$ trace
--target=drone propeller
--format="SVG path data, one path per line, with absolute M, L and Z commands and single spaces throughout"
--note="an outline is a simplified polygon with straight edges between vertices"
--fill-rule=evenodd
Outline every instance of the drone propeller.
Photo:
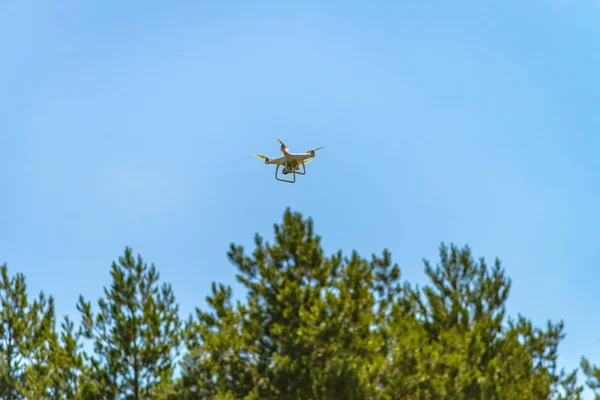
M 283 150 L 287 151 L 287 147 L 284 142 L 280 139 L 278 138 L 277 140 L 280 142 L 281 146 L 281 151 L 285 151 Z
M 317 151 L 324 148 L 326 146 L 324 146 L 314 149 L 308 150 L 307 153 L 311 153 L 312 156 L 314 156 L 316 151 Z
M 262 155 L 254 153 L 254 157 L 255 156 L 266 161 L 269 161 L 269 157 Z

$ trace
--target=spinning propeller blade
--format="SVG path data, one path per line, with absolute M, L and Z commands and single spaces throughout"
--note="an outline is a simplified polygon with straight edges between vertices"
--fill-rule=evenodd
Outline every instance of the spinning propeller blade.
M 270 159 L 266 156 L 254 153 L 254 157 L 255 156 L 261 159 L 267 160 Z
M 314 149 L 309 150 L 306 152 L 311 152 L 319 150 L 324 148 L 326 146 L 324 146 Z
M 278 138 L 277 140 L 280 142 L 281 146 L 281 147 L 282 152 L 285 148 L 286 152 L 288 148 L 287 147 L 284 142 L 280 139 Z

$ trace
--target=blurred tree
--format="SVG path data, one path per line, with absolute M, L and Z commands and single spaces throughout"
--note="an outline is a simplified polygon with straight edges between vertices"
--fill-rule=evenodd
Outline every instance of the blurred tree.
M 212 295 L 206 300 L 214 311 L 210 313 L 197 309 L 195 317 L 188 321 L 185 336 L 189 351 L 184 360 L 181 387 L 186 398 L 306 399 L 351 399 L 374 398 L 382 389 L 377 382 L 385 359 L 384 340 L 377 327 L 385 322 L 385 316 L 400 293 L 398 266 L 392 265 L 388 252 L 367 262 L 355 253 L 344 259 L 340 252 L 330 258 L 324 258 L 319 236 L 314 235 L 312 220 L 286 209 L 282 225 L 275 225 L 275 245 L 266 244 L 258 234 L 255 238 L 256 248 L 251 256 L 246 256 L 242 247 L 232 244 L 228 255 L 239 271 L 237 278 L 248 291 L 246 303 L 231 304 L 231 288 L 213 284 Z
M 363 259 L 357 252 L 324 256 L 320 237 L 314 233 L 313 221 L 286 209 L 281 224 L 274 224 L 275 241 L 271 245 L 256 234 L 253 254 L 245 254 L 243 247 L 232 244 L 227 258 L 237 267 L 237 278 L 247 292 L 244 300 L 233 303 L 231 287 L 213 283 L 211 295 L 207 297 L 209 312 L 198 308 L 182 326 L 171 285 L 158 285 L 159 275 L 153 264 L 149 268 L 139 256 L 135 259 L 130 248 L 111 267 L 112 284 L 98 301 L 99 312 L 94 315 L 91 305 L 81 295 L 77 306 L 83 317 L 79 332 L 68 317 L 62 322 L 60 332 L 56 331 L 53 299 L 41 293 L 33 302 L 28 299 L 23 274 L 10 278 L 5 264 L 0 269 L 0 399 L 202 399 L 369 399 L 386 400 L 409 399 L 520 399 L 579 400 L 583 389 L 577 382 L 576 371 L 568 372 L 556 368 L 558 345 L 565 335 L 563 323 L 548 323 L 541 329 L 524 317 L 507 318 L 505 307 L 511 285 L 498 259 L 490 268 L 484 259 L 474 260 L 469 247 L 440 246 L 440 263 L 434 268 L 425 260 L 425 271 L 430 283 L 421 290 L 400 282 L 400 270 L 386 249 L 381 255 Z M 600 370 L 583 358 L 581 364 L 591 389 L 600 390 Z M 181 377 L 174 382 L 175 361 L 182 338 L 187 350 L 181 363 Z M 82 350 L 82 337 L 93 342 L 93 354 L 89 355 Z
M 42 291 L 37 298 L 30 302 L 27 293 L 25 276 L 19 273 L 10 279 L 7 265 L 3 264 L 0 268 L 0 399 L 12 400 L 26 398 L 31 389 L 28 384 L 27 373 L 31 365 L 40 362 L 39 368 L 48 370 L 50 366 L 44 360 L 49 344 L 53 340 L 54 306 L 52 297 L 47 298 Z
M 592 365 L 588 359 L 582 356 L 581 363 L 581 367 L 584 374 L 586 378 L 586 385 L 590 388 L 594 395 L 596 400 L 600 400 L 600 368 L 594 365 Z
M 456 399 L 578 399 L 582 389 L 576 384 L 575 373 L 556 372 L 557 345 L 564 336 L 562 323 L 548 323 L 546 330 L 532 327 L 531 322 L 520 316 L 515 320 L 505 317 L 505 305 L 511 285 L 498 261 L 490 269 L 482 258 L 478 264 L 472 259 L 470 249 L 442 245 L 440 250 L 441 264 L 434 269 L 425 261 L 425 270 L 432 284 L 421 291 L 400 283 L 400 269 L 392 264 L 389 252 L 367 261 L 354 252 L 345 259 L 339 252 L 328 258 L 324 257 L 319 238 L 313 231 L 313 221 L 286 209 L 282 224 L 274 226 L 275 244 L 266 243 L 256 234 L 253 256 L 245 255 L 243 247 L 232 245 L 228 255 L 239 271 L 237 278 L 247 290 L 246 301 L 233 304 L 231 288 L 214 284 L 207 300 L 213 312 L 199 310 L 188 320 L 184 335 L 188 353 L 184 359 L 180 391 L 185 398 L 256 399 Z
M 56 332 L 53 319 L 45 328 L 44 335 L 47 339 L 45 346 L 39 346 L 37 351 L 33 355 L 25 373 L 26 388 L 24 392 L 27 399 L 50 399 L 57 400 L 62 399 L 69 400 L 86 398 L 85 394 L 89 384 L 88 379 L 89 371 L 84 364 L 85 353 L 81 350 L 80 335 L 74 329 L 74 323 L 66 316 L 61 325 L 60 337 Z
M 389 327 L 392 340 L 386 388 L 392 398 L 449 399 L 463 398 L 474 399 L 578 399 L 582 389 L 576 385 L 574 372 L 568 376 L 564 371 L 556 372 L 557 346 L 564 335 L 562 322 L 555 324 L 548 322 L 546 330 L 533 327 L 530 321 L 521 316 L 515 320 L 505 318 L 505 303 L 508 297 L 510 286 L 498 259 L 490 269 L 483 258 L 477 263 L 472 257 L 469 247 L 459 248 L 442 244 L 440 251 L 440 264 L 435 269 L 425 260 L 425 272 L 433 284 L 420 291 L 414 290 L 410 296 L 412 307 L 397 307 Z
M 178 354 L 181 326 L 174 294 L 169 284 L 158 287 L 159 275 L 154 265 L 148 267 L 139 256 L 135 259 L 130 248 L 126 248 L 124 256 L 119 258 L 119 263 L 113 262 L 111 267 L 112 287 L 104 289 L 105 297 L 98 300 L 99 313 L 94 316 L 90 303 L 80 296 L 78 308 L 82 315 L 82 330 L 84 337 L 93 340 L 94 355 L 90 357 L 90 384 L 86 389 L 87 397 L 92 398 L 123 399 L 156 399 L 166 395 L 172 383 L 176 355 Z

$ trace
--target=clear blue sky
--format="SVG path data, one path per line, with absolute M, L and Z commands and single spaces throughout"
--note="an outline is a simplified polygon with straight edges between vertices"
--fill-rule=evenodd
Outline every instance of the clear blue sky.
M 583 353 L 600 363 L 599 268 L 600 128 L 600 4 L 593 0 L 406 2 L 254 2 L 63 1 L 8 0 L 0 3 L 0 263 L 7 262 L 11 273 L 24 272 L 32 295 L 42 290 L 55 297 L 58 314 L 74 313 L 79 293 L 95 301 L 110 282 L 109 267 L 127 245 L 158 266 L 162 279 L 173 284 L 184 317 L 203 302 L 213 280 L 237 286 L 226 253 L 231 241 L 251 247 L 255 231 L 269 238 L 287 205 L 314 219 L 327 251 L 358 249 L 365 256 L 388 247 L 409 281 L 424 284 L 422 257 L 436 262 L 439 243 L 469 244 L 477 257 L 500 258 L 513 282 L 508 313 L 521 313 L 541 326 L 548 318 L 565 321 L 567 337 L 560 348 L 561 365 L 575 367 Z M 284 139 L 292 151 L 327 145 L 295 186 L 274 181 L 273 170 L 251 154 L 279 155 L 277 137 Z

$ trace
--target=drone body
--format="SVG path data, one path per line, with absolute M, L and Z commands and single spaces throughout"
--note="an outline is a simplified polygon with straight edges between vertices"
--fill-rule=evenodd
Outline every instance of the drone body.
M 279 138 L 278 140 L 281 144 L 281 150 L 284 155 L 278 158 L 272 159 L 266 156 L 255 154 L 255 156 L 264 160 L 267 165 L 273 164 L 276 165 L 275 178 L 281 182 L 295 183 L 296 179 L 296 174 L 301 175 L 305 175 L 306 171 L 305 168 L 305 164 L 311 162 L 310 158 L 314 158 L 316 151 L 321 149 L 325 146 L 302 153 L 290 153 L 284 143 Z M 283 165 L 283 174 L 286 175 L 292 173 L 293 175 L 293 180 L 290 180 L 279 178 L 278 174 L 279 168 Z M 300 166 L 302 166 L 302 172 L 300 172 Z

